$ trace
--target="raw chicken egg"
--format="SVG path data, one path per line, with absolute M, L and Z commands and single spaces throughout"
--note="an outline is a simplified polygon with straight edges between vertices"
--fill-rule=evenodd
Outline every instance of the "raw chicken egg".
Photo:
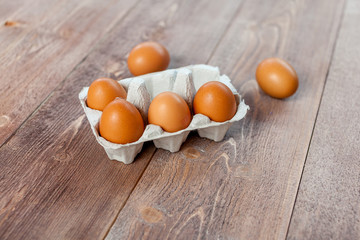
M 98 110 L 103 111 L 106 106 L 117 97 L 123 98 L 126 99 L 127 94 L 124 88 L 116 81 L 110 78 L 100 78 L 92 82 L 92 83 L 89 88 L 87 98 L 87 104 L 90 108 Z
M 137 108 L 131 103 L 121 98 L 117 98 L 111 102 L 105 108 L 100 119 L 99 125 L 99 129 L 100 135 L 109 141 L 114 143 L 123 144 L 134 142 L 138 140 L 142 135 L 144 131 L 144 123 L 141 115 Z
M 164 92 L 157 95 L 152 101 L 149 107 L 148 114 L 148 120 L 150 124 L 154 124 L 160 126 L 164 130 L 168 132 L 175 132 L 184 129 L 188 127 L 190 123 L 192 118 L 190 110 L 187 104 L 183 98 L 179 95 L 173 92 Z
M 294 94 L 298 87 L 298 77 L 295 70 L 290 64 L 283 60 L 278 58 L 268 58 L 261 62 L 258 66 L 256 70 L 256 79 L 260 87 L 264 92 L 273 97 L 281 99 L 286 98 Z
M 223 122 L 231 119 L 235 115 L 237 108 L 235 97 L 232 91 L 224 84 L 220 82 L 216 81 L 210 81 L 201 86 L 198 90 L 194 98 L 193 104 L 194 114 L 202 114 L 209 117 L 212 121 L 219 122 Z
M 170 61 L 170 57 L 168 51 L 164 46 L 159 43 L 155 42 L 143 42 L 132 49 L 128 57 L 127 64 L 128 62 L 128 67 L 131 73 L 136 76 L 154 72 L 161 71 L 165 70 L 168 66 Z

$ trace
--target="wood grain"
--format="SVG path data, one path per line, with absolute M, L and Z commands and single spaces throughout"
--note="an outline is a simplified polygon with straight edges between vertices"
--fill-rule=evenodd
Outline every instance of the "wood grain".
M 183 146 L 180 152 L 174 154 L 164 151 L 157 151 L 108 235 L 107 239 L 135 239 L 139 238 L 156 239 L 180 238 L 185 239 L 285 239 L 307 151 L 313 128 L 343 9 L 344 1 L 276 1 L 266 2 L 265 1 L 246 1 L 209 61 L 210 64 L 219 66 L 222 72 L 229 75 L 251 109 L 245 119 L 233 125 L 222 143 L 201 139 L 193 134 Z M 262 59 L 272 56 L 279 56 L 289 61 L 298 72 L 300 79 L 300 87 L 294 96 L 285 100 L 272 99 L 259 90 L 254 79 L 255 68 Z
M 134 164 L 126 165 L 113 161 L 109 161 L 103 149 L 96 143 L 77 98 L 78 94 L 83 86 L 88 86 L 95 79 L 102 76 L 108 76 L 116 78 L 129 77 L 126 62 L 126 55 L 136 43 L 147 40 L 160 41 L 167 46 L 172 56 L 171 67 L 181 66 L 193 63 L 206 61 L 221 38 L 241 2 L 232 0 L 226 5 L 216 1 L 210 5 L 206 0 L 194 2 L 190 1 L 145 1 L 135 7 L 92 52 L 87 59 L 75 69 L 27 121 L 22 126 L 0 150 L 0 188 L 2 192 L 0 200 L 0 239 L 98 239 L 104 237 L 145 169 L 155 150 L 152 144 L 146 144 Z M 209 23 L 206 28 L 200 28 L 205 22 Z
M 54 1 L 43 0 L 15 1 L 19 9 L 12 14 L 1 16 L 2 23 L 0 27 L 0 80 L 1 84 L 0 93 L 0 147 L 23 122 L 67 75 L 88 53 L 105 33 L 109 31 L 136 3 L 136 1 L 108 1 L 90 0 L 80 1 L 58 0 Z M 8 3 L 0 6 L 12 9 L 14 5 Z
M 1 0 L 0 3 L 1 6 L 0 11 L 0 21 L 1 25 L 7 25 L 5 24 L 8 20 L 8 18 L 17 12 L 20 11 L 25 8 L 29 7 L 29 4 L 31 4 L 27 1 L 19 0 L 15 0 L 11 1 Z
M 359 94 L 360 86 L 358 79 L 360 72 L 359 66 L 360 62 L 360 47 L 359 43 L 360 33 L 358 24 L 360 20 L 360 5 L 358 1 L 352 0 L 347 3 L 345 14 L 333 59 L 327 80 L 312 139 L 290 226 L 288 235 L 288 239 L 360 239 L 360 160 L 359 156 L 360 150 L 360 98 Z

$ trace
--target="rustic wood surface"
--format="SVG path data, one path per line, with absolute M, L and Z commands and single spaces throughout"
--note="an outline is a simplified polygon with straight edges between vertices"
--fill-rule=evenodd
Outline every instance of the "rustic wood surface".
M 360 47 L 359 43 L 360 35 L 360 29 L 358 24 L 360 20 L 360 1 L 352 0 L 347 4 L 343 21 L 329 73 L 322 100 L 303 175 L 288 235 L 288 239 L 360 239 L 360 121 L 360 84 L 359 80 L 360 70 Z
M 9 4 L 10 11 L 0 17 L 0 66 L 1 77 L 0 100 L 1 104 L 0 109 L 0 147 L 16 130 L 36 109 L 83 59 L 87 56 L 89 52 L 104 34 L 110 30 L 135 5 L 137 1 L 109 1 L 87 0 L 78 1 L 62 0 L 35 0 L 33 1 L 0 1 L 0 12 L 5 10 Z
M 195 33 L 199 37 L 186 39 L 182 38 L 171 38 L 173 47 L 169 43 L 169 50 L 176 53 L 171 65 L 188 65 L 194 62 L 202 62 L 209 58 L 213 49 L 231 21 L 230 15 L 234 15 L 240 2 L 235 1 L 225 7 L 221 7 L 221 3 L 211 5 L 205 8 L 206 0 L 194 4 L 171 1 L 154 3 L 150 1 L 141 4 L 130 12 L 99 45 L 75 71 L 67 77 L 44 103 L 0 150 L 1 166 L 4 177 L 0 183 L 4 192 L 1 228 L 4 237 L 14 239 L 29 236 L 36 238 L 40 235 L 46 239 L 56 237 L 61 239 L 65 238 L 78 239 L 103 238 L 149 162 L 155 149 L 152 145 L 144 148 L 142 153 L 133 165 L 126 165 L 108 160 L 104 151 L 97 143 L 92 135 L 77 96 L 83 86 L 88 86 L 95 79 L 104 75 L 118 78 L 131 76 L 127 73 L 126 56 L 134 44 L 148 39 L 165 41 L 164 30 L 171 24 L 177 25 L 170 30 L 189 34 Z M 196 26 L 210 18 L 217 9 L 222 9 L 218 13 L 218 18 L 212 19 L 212 28 L 198 30 Z M 204 15 L 187 15 L 195 9 Z M 144 14 L 151 6 L 154 10 L 144 18 Z M 23 161 L 18 161 L 20 155 Z M 188 24 L 190 20 L 194 24 Z
M 0 232 L 0 239 L 200 239 L 360 239 L 359 194 L 360 181 L 359 148 L 360 125 L 357 120 L 359 116 L 359 37 L 360 4 L 353 0 L 312 1 L 308 0 L 290 1 L 233 0 L 225 1 L 146 1 L 104 1 L 96 0 L 74 1 L 17 0 L 0 2 Z M 106 76 L 118 79 L 130 77 L 125 61 L 133 45 L 148 40 L 159 41 L 167 47 L 171 55 L 170 69 L 200 62 L 218 66 L 221 72 L 228 75 L 251 109 L 245 118 L 231 127 L 224 140 L 218 143 L 198 137 L 197 133 L 191 133 L 179 152 L 173 153 L 156 149 L 152 143 L 147 143 L 133 164 L 127 165 L 114 161 L 109 161 L 103 149 L 95 140 L 77 97 L 82 87 L 87 86 L 97 77 Z M 272 99 L 259 89 L 254 78 L 255 67 L 262 59 L 273 56 L 282 57 L 294 66 L 300 78 L 300 87 L 295 95 L 285 100 Z
M 342 10 L 342 1 L 323 2 L 303 1 L 297 5 L 288 1 L 269 2 L 260 4 L 261 1 L 245 1 L 239 12 L 208 63 L 219 67 L 233 79 L 234 86 L 240 91 L 251 108 L 244 121 L 234 124 L 221 144 L 193 136 L 183 146 L 183 151 L 173 154 L 163 151 L 157 151 L 110 232 L 109 239 L 126 238 L 133 239 L 148 236 L 152 239 L 158 239 L 163 236 L 185 238 L 190 235 L 200 239 L 206 237 L 232 239 L 283 239 L 286 234 L 302 170 L 330 60 Z M 293 63 L 300 77 L 300 87 L 296 95 L 287 100 L 280 101 L 269 97 L 260 92 L 254 80 L 254 73 L 259 60 L 274 55 L 283 57 Z M 321 46 L 311 61 L 307 60 L 315 46 Z M 312 24 L 311 33 L 303 29 Z M 332 23 L 326 24 L 327 19 L 335 19 Z M 256 14 L 251 10 L 258 5 Z M 266 13 L 273 7 L 271 14 Z M 302 55 L 294 56 L 301 51 Z

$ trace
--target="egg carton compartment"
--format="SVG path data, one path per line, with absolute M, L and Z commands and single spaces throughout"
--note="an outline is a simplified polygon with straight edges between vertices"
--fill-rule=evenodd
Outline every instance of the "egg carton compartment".
M 249 108 L 231 83 L 231 80 L 225 75 L 220 75 L 219 68 L 207 65 L 192 65 L 176 69 L 172 69 L 121 80 L 117 81 L 123 86 L 127 92 L 127 100 L 136 106 L 143 118 L 146 125 L 145 131 L 138 141 L 126 144 L 118 144 L 110 142 L 99 135 L 98 127 L 102 112 L 88 107 L 86 103 L 87 94 L 89 87 L 83 88 L 79 94 L 80 101 L 91 127 L 93 133 L 97 141 L 104 149 L 110 159 L 119 161 L 128 164 L 132 163 L 142 148 L 145 141 L 153 141 L 155 146 L 172 152 L 177 152 L 185 141 L 190 132 L 196 130 L 201 137 L 207 138 L 216 141 L 221 141 L 233 122 L 241 120 L 246 114 Z M 154 97 L 163 92 L 168 91 L 175 92 L 184 98 L 192 112 L 192 102 L 196 92 L 202 85 L 210 81 L 218 81 L 223 83 L 229 87 L 235 96 L 237 106 L 237 110 L 233 118 L 224 122 L 217 122 L 211 121 L 208 117 L 201 114 L 194 115 L 190 124 L 187 128 L 177 132 L 171 133 L 163 131 L 161 127 L 151 124 L 147 124 L 147 115 L 150 103 Z

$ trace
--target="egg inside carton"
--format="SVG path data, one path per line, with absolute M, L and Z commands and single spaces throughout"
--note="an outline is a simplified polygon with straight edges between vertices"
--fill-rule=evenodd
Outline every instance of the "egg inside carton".
M 221 141 L 232 123 L 241 119 L 245 116 L 249 108 L 244 102 L 231 83 L 230 79 L 225 75 L 220 75 L 218 68 L 207 65 L 193 65 L 176 69 L 172 69 L 121 80 L 119 82 L 127 91 L 127 100 L 136 106 L 140 112 L 146 125 L 145 131 L 139 140 L 135 142 L 126 144 L 118 144 L 110 142 L 99 135 L 98 127 L 102 112 L 88 107 L 86 102 L 88 87 L 83 88 L 79 94 L 79 98 L 82 106 L 89 121 L 92 131 L 100 145 L 102 145 L 110 159 L 120 161 L 126 164 L 132 163 L 136 155 L 141 151 L 144 142 L 149 141 L 153 141 L 156 147 L 168 150 L 172 152 L 177 152 L 191 131 L 196 130 L 200 136 L 216 141 Z M 148 124 L 147 117 L 149 106 L 153 98 L 159 94 L 166 91 L 171 91 L 180 95 L 187 103 L 192 112 L 192 101 L 197 90 L 204 84 L 210 81 L 220 81 L 229 87 L 235 96 L 237 107 L 237 111 L 232 119 L 224 122 L 217 122 L 211 121 L 208 117 L 201 114 L 194 115 L 190 124 L 187 128 L 177 132 L 172 133 L 166 132 L 160 127 L 156 125 Z

